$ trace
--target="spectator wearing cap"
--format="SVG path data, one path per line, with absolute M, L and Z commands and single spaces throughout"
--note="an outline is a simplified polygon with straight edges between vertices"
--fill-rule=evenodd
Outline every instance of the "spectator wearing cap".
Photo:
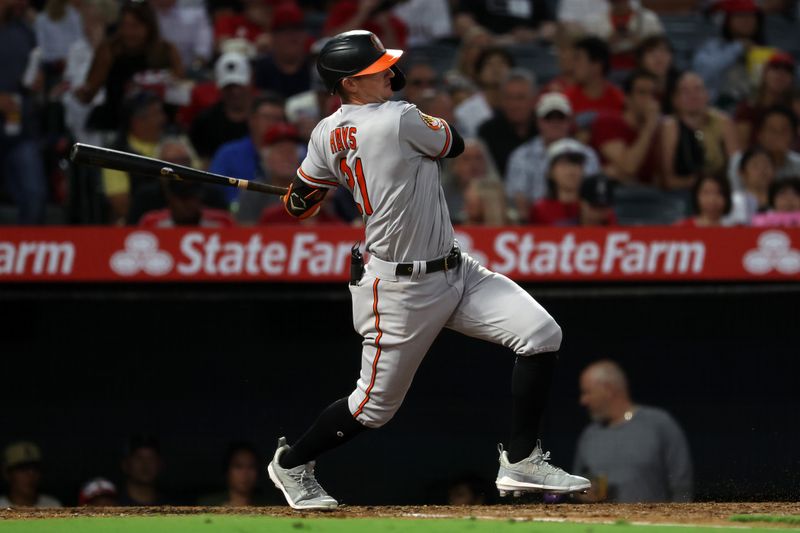
M 524 69 L 512 69 L 502 85 L 500 103 L 494 117 L 483 123 L 478 130 L 478 135 L 487 145 L 501 176 L 505 175 L 508 159 L 512 151 L 520 145 L 537 135 L 535 111 L 536 97 L 536 82 L 533 73 Z
M 218 148 L 228 142 L 247 136 L 252 103 L 252 75 L 249 61 L 243 54 L 236 52 L 229 52 L 220 56 L 215 65 L 215 83 L 220 92 L 220 100 L 200 113 L 192 121 L 189 134 L 193 145 L 199 156 L 205 160 L 210 160 Z
M 756 128 L 756 145 L 765 150 L 770 156 L 775 166 L 775 176 L 776 180 L 797 176 L 800 176 L 800 154 L 792 149 L 796 140 L 796 133 L 798 129 L 798 119 L 791 108 L 777 105 L 764 110 L 760 116 Z M 741 190 L 742 186 L 739 174 L 736 170 L 739 166 L 742 155 L 737 153 L 731 159 L 729 170 L 729 178 L 735 190 Z
M 210 207 L 209 203 L 219 204 L 222 195 L 216 188 L 195 182 L 162 179 L 158 184 L 150 186 L 156 191 L 140 188 L 140 194 L 134 200 L 131 214 L 144 209 L 137 204 L 152 201 L 153 191 L 157 194 L 158 201 L 166 208 L 157 208 L 143 214 L 138 223 L 140 227 L 149 229 L 187 226 L 217 228 L 234 226 L 235 222 L 228 211 Z M 193 166 L 193 154 L 188 144 L 180 138 L 171 138 L 161 143 L 157 158 L 168 162 L 186 166 Z M 149 194 L 149 198 L 144 198 L 146 190 Z
M 604 174 L 597 174 L 586 177 L 582 182 L 580 188 L 580 201 L 579 224 L 583 226 L 615 226 L 617 222 L 614 206 L 614 194 L 617 183 Z
M 548 149 L 559 140 L 569 139 L 572 126 L 572 109 L 566 97 L 560 93 L 546 93 L 540 98 L 536 108 L 538 136 L 524 143 L 514 150 L 510 155 L 505 180 L 506 195 L 524 222 L 527 218 L 531 204 L 547 195 L 547 159 Z M 584 156 L 584 173 L 588 175 L 600 172 L 600 166 L 597 155 L 591 147 L 578 143 Z
M 697 73 L 685 72 L 678 79 L 672 95 L 674 114 L 665 118 L 661 128 L 662 185 L 664 189 L 685 193 L 690 190 L 699 176 L 721 174 L 726 170 L 729 159 L 739 150 L 738 141 L 733 123 L 725 113 L 709 105 L 709 96 L 702 78 Z
M 393 2 L 388 2 L 381 0 L 334 0 L 328 9 L 328 15 L 323 28 L 323 34 L 327 36 L 333 36 L 343 32 L 358 29 L 363 29 L 374 33 L 388 49 L 406 49 L 408 33 L 408 29 L 405 23 L 398 17 L 392 13 Z
M 284 100 L 277 94 L 266 94 L 258 97 L 252 103 L 248 120 L 248 135 L 239 139 L 225 143 L 215 152 L 209 167 L 209 171 L 226 176 L 233 176 L 240 179 L 253 180 L 262 172 L 259 152 L 266 130 L 275 125 L 286 121 L 286 116 L 284 108 Z M 235 202 L 239 197 L 239 188 L 230 188 L 225 192 L 228 202 Z
M 695 183 L 692 190 L 692 204 L 693 216 L 677 222 L 676 225 L 687 227 L 719 227 L 724 225 L 725 217 L 730 214 L 732 207 L 732 198 L 730 184 L 724 176 L 712 175 L 707 175 L 699 178 Z
M 180 3 L 176 0 L 151 0 L 157 16 L 160 31 L 166 40 L 175 46 L 186 69 L 191 72 L 198 72 L 210 61 L 213 51 L 213 31 L 206 11 L 202 5 L 187 5 Z
M 701 76 L 708 89 L 711 102 L 725 110 L 732 110 L 735 103 L 747 97 L 750 92 L 750 77 L 747 66 L 747 57 L 751 50 L 764 44 L 764 15 L 755 0 L 721 0 L 715 5 L 714 9 L 724 14 L 724 18 L 720 36 L 710 38 L 696 51 L 691 68 Z
M 586 17 L 581 24 L 586 33 L 600 38 L 608 42 L 611 53 L 611 70 L 618 72 L 631 71 L 635 67 L 636 61 L 635 50 L 644 39 L 651 36 L 663 34 L 664 30 L 657 14 L 650 10 L 643 7 L 633 0 L 608 0 L 609 8 L 608 13 Z
M 658 88 L 655 76 L 645 71 L 634 71 L 625 82 L 625 110 L 621 115 L 605 113 L 600 114 L 592 124 L 590 144 L 600 155 L 605 171 L 610 177 L 624 183 L 637 182 L 655 185 L 659 169 L 658 148 L 658 133 L 661 120 L 661 110 L 657 94 Z
M 288 188 L 294 178 L 299 167 L 301 150 L 300 139 L 297 129 L 288 123 L 282 122 L 274 125 L 265 131 L 259 148 L 260 164 L 261 171 L 257 176 L 255 181 Z M 258 221 L 263 210 L 273 204 L 282 204 L 278 196 L 244 192 L 240 197 L 239 206 L 236 216 L 237 221 L 244 224 L 253 224 Z
M 40 492 L 40 485 L 42 477 L 42 455 L 38 446 L 31 442 L 20 441 L 8 445 L 4 450 L 2 460 L 2 469 L 3 479 L 7 483 L 8 491 L 6 495 L 0 495 L 0 509 L 10 507 L 35 507 L 44 508 L 61 507 L 61 503 L 53 497 Z
M 132 435 L 127 443 L 121 466 L 125 479 L 119 498 L 119 506 L 155 506 L 166 505 L 168 502 L 158 488 L 158 480 L 163 467 L 159 441 L 153 435 Z
M 575 51 L 573 73 L 575 84 L 566 89 L 565 93 L 570 101 L 577 122 L 582 129 L 587 127 L 596 114 L 601 112 L 610 113 L 621 113 L 624 108 L 624 93 L 607 79 L 611 66 L 611 56 L 608 44 L 603 40 L 597 37 L 585 37 L 575 42 Z
M 105 88 L 105 102 L 93 109 L 88 119 L 88 127 L 98 130 L 115 131 L 123 118 L 120 112 L 123 107 L 123 103 L 129 95 L 130 87 L 136 74 L 146 71 L 168 70 L 174 78 L 184 78 L 184 67 L 177 49 L 162 38 L 155 13 L 149 2 L 129 1 L 122 5 L 114 33 L 103 41 L 96 50 L 85 83 L 75 90 L 75 96 L 84 103 L 90 103 L 101 88 Z
M 115 485 L 110 481 L 102 477 L 98 477 L 90 480 L 82 486 L 79 493 L 78 502 L 78 506 L 103 507 L 113 507 L 118 505 L 117 498 L 117 490 Z
M 162 139 L 167 118 L 160 98 L 153 93 L 143 92 L 129 97 L 124 104 L 122 132 L 113 145 L 114 149 L 155 158 L 159 143 Z M 123 225 L 129 222 L 130 206 L 131 199 L 139 187 L 147 183 L 147 179 L 128 172 L 104 168 L 102 172 L 102 182 L 110 213 L 110 221 L 117 225 Z
M 273 12 L 271 26 L 271 43 L 270 52 L 255 59 L 253 64 L 254 84 L 258 89 L 274 92 L 287 98 L 311 89 L 311 71 L 312 67 L 309 56 L 309 37 L 303 25 L 304 17 L 300 8 L 292 1 L 278 5 Z
M 577 225 L 580 221 L 580 190 L 584 175 L 584 167 L 586 158 L 583 145 L 573 139 L 561 139 L 550 146 L 547 151 L 547 161 L 546 166 L 548 190 L 547 196 L 535 202 L 530 208 L 528 218 L 530 223 L 536 225 L 561 226 L 570 226 Z
M 759 118 L 768 108 L 778 105 L 790 107 L 792 103 L 792 95 L 795 76 L 795 62 L 792 56 L 784 52 L 775 52 L 764 66 L 760 83 L 754 94 L 749 98 L 741 100 L 737 106 L 734 115 L 734 119 L 739 140 L 741 146 L 748 146 L 756 142 L 756 130 L 755 126 Z

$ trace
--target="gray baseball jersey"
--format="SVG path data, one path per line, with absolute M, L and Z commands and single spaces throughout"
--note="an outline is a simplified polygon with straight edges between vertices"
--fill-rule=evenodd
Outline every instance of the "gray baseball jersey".
M 341 184 L 351 191 L 366 224 L 366 249 L 373 255 L 386 261 L 401 262 L 432 259 L 446 255 L 453 246 L 453 230 L 440 182 L 439 159 L 448 153 L 452 139 L 450 128 L 445 121 L 426 115 L 410 103 L 390 101 L 381 104 L 345 105 L 319 123 L 312 133 L 307 156 L 298 170 L 298 177 L 312 186 L 334 188 Z

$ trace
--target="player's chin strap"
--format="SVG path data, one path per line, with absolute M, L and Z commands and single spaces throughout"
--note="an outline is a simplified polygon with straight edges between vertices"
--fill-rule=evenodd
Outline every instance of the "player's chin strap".
M 309 218 L 317 214 L 321 208 L 320 204 L 327 193 L 327 189 L 314 187 L 308 185 L 296 176 L 286 195 L 282 196 L 285 208 L 289 214 L 302 220 Z

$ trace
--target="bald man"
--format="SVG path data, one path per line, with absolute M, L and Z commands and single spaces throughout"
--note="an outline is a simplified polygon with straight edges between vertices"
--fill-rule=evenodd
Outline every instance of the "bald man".
M 578 441 L 574 469 L 575 473 L 593 479 L 592 489 L 583 499 L 588 501 L 639 502 L 686 502 L 692 499 L 693 473 L 688 443 L 679 425 L 666 411 L 658 408 L 635 404 L 630 397 L 626 375 L 619 365 L 610 360 L 602 360 L 589 365 L 580 376 L 580 403 L 587 409 L 592 421 L 583 431 Z

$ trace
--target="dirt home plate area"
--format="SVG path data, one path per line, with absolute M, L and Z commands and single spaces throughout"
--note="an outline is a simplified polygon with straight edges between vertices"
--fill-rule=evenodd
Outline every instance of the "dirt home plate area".
M 689 531 L 763 531 L 769 529 L 800 530 L 800 502 L 785 503 L 617 504 L 556 505 L 530 504 L 479 506 L 341 506 L 337 511 L 324 513 L 294 511 L 287 507 L 226 508 L 190 507 L 124 508 L 0 509 L 0 532 L 116 532 L 205 531 L 212 532 L 307 531 L 332 532 L 391 531 L 438 532 L 527 531 L 539 533 L 601 533 L 618 531 L 622 533 L 639 532 L 643 528 L 661 530 L 670 525 L 682 533 Z

